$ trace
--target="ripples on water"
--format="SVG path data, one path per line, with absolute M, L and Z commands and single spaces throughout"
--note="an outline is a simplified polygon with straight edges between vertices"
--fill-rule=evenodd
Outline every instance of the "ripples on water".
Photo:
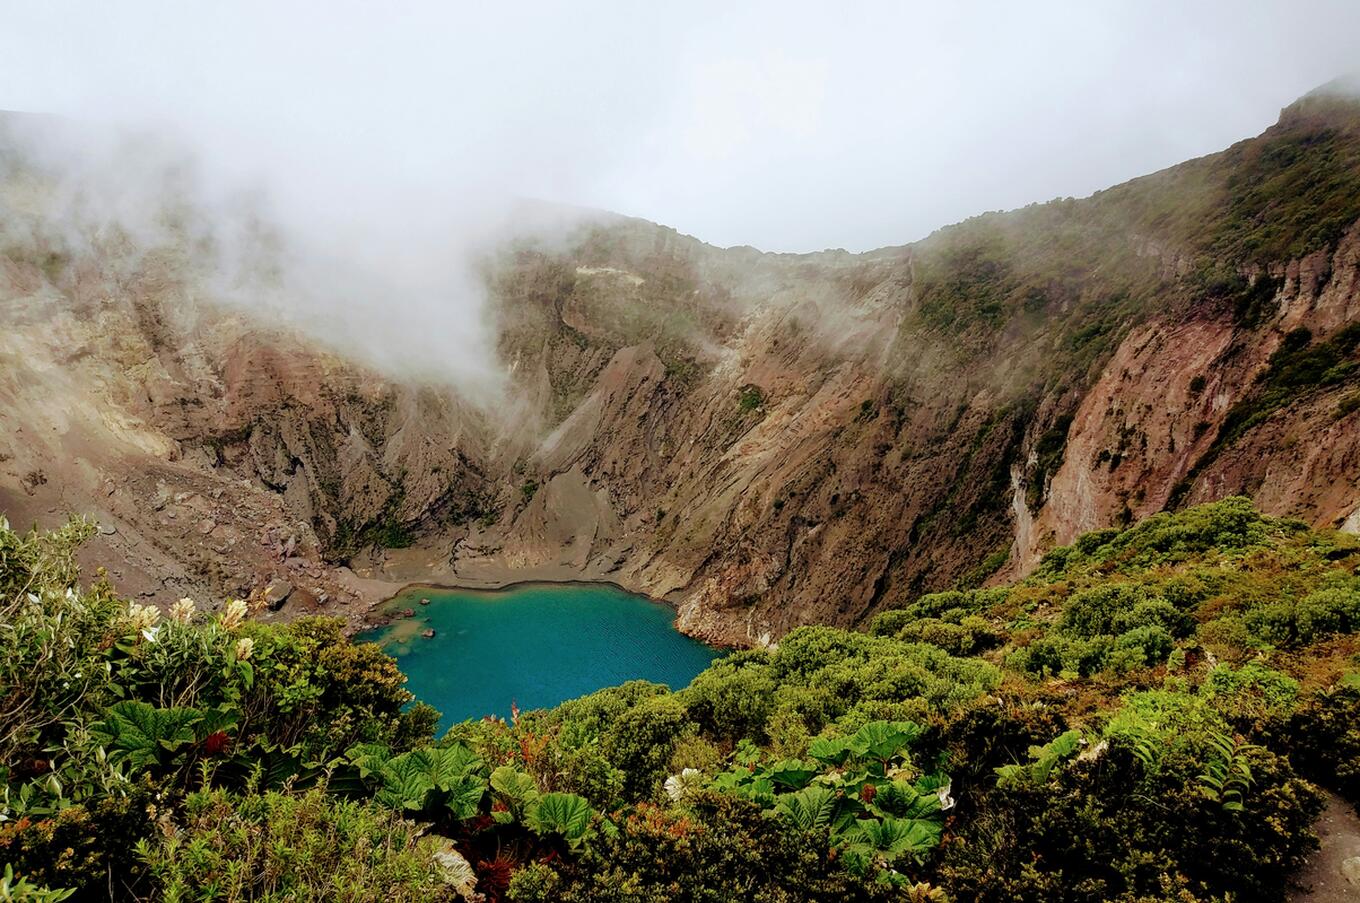
M 362 634 L 359 639 L 379 642 L 395 658 L 408 678 L 407 689 L 442 712 L 441 730 L 461 720 L 494 714 L 509 718 L 513 701 L 522 710 L 544 707 L 635 678 L 668 684 L 674 689 L 684 686 L 719 654 L 716 650 L 679 633 L 674 627 L 674 611 L 670 607 L 607 585 L 535 583 L 498 591 L 416 588 L 405 591 L 385 606 L 387 610 L 413 609 L 416 615 Z M 436 631 L 432 639 L 420 636 L 427 628 Z

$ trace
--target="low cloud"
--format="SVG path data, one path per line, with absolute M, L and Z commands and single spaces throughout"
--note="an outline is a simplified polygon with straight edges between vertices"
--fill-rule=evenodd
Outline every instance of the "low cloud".
M 488 405 L 499 397 L 504 378 L 479 260 L 509 236 L 544 228 L 563 229 L 578 216 L 565 208 L 554 219 L 524 216 L 525 205 L 496 193 L 419 191 L 383 183 L 387 193 L 358 190 L 347 195 L 342 185 L 283 186 L 263 169 L 251 178 L 219 166 L 183 133 L 134 129 L 109 124 L 13 113 L 0 115 L 0 230 L 7 245 L 30 244 L 35 250 L 99 256 L 104 265 L 131 272 L 141 255 L 173 247 L 185 252 L 185 273 L 207 300 L 243 310 L 262 323 L 294 327 L 336 350 L 393 376 L 457 386 L 468 399 Z

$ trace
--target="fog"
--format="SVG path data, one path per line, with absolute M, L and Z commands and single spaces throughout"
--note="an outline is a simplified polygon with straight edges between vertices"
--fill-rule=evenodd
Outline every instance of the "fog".
M 1270 124 L 1281 105 L 1360 63 L 1360 4 L 1349 2 L 934 3 L 569 4 L 323 3 L 7 2 L 0 32 L 0 108 L 174 124 L 200 140 L 222 166 L 246 177 L 265 170 L 319 217 L 359 216 L 370 205 L 399 209 L 403 192 L 441 193 L 452 202 L 471 189 L 537 197 L 648 217 L 719 244 L 751 244 L 766 250 L 863 249 L 907 241 L 973 213 L 1092 190 L 1223 146 Z
M 240 292 L 238 300 L 282 311 L 379 359 L 442 370 L 465 382 L 496 379 L 481 288 L 468 259 L 504 232 L 512 199 L 532 198 L 647 217 L 719 245 L 748 244 L 767 250 L 864 249 L 907 242 L 970 215 L 1094 190 L 1214 150 L 1266 128 L 1285 103 L 1357 65 L 1360 3 L 1320 0 L 1268 3 L 688 3 L 459 4 L 32 2 L 0 2 L 0 108 L 49 113 L 157 136 L 194 154 L 195 195 L 220 214 L 245 196 L 266 207 L 290 247 L 284 292 Z M 133 196 L 152 164 L 79 144 L 69 150 L 92 192 Z

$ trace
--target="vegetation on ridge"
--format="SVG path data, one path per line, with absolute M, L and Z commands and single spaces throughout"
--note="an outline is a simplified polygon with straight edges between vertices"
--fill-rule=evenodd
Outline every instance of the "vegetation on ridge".
M 878 617 L 865 633 L 813 626 L 792 631 L 776 648 L 733 653 L 677 692 L 638 680 L 514 719 L 465 722 L 435 742 L 433 711 L 410 700 L 395 664 L 372 645 L 349 643 L 335 622 L 310 618 L 282 627 L 251 622 L 238 601 L 211 615 L 184 600 L 167 616 L 119 599 L 103 577 L 82 590 L 72 558 L 89 525 L 23 536 L 0 526 L 1 765 L 0 852 L 26 899 L 60 899 L 62 891 L 123 898 L 212 899 L 814 900 L 818 899 L 1137 900 L 1280 899 L 1290 875 L 1316 843 L 1310 827 L 1320 809 L 1319 784 L 1360 803 L 1360 546 L 1353 538 L 1258 514 L 1238 498 L 1091 534 L 1050 554 L 1031 578 L 1004 588 L 936 593 Z

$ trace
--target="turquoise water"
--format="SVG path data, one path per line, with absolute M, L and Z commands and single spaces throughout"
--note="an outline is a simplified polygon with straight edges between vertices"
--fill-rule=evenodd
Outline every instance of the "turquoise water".
M 667 606 L 608 585 L 533 583 L 496 591 L 415 587 L 403 592 L 384 607 L 389 610 L 415 609 L 415 615 L 363 633 L 358 639 L 376 642 L 395 658 L 408 678 L 407 689 L 442 712 L 441 730 L 459 721 L 493 714 L 510 718 L 512 701 L 522 710 L 547 706 L 632 679 L 645 679 L 678 688 L 686 685 L 720 653 L 674 629 L 674 611 Z M 432 627 L 437 633 L 430 639 L 419 634 Z M 419 605 L 420 598 L 429 598 L 430 605 Z

